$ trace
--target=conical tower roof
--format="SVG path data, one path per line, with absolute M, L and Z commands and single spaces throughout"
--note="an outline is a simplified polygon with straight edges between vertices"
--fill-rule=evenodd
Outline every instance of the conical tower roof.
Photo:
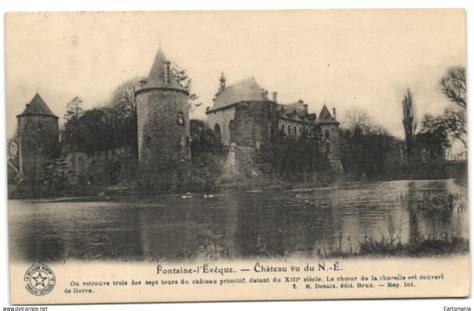
M 24 111 L 16 117 L 31 115 L 38 115 L 49 116 L 57 118 L 59 118 L 55 115 L 54 115 L 45 102 L 37 92 L 35 95 L 30 102 L 31 103 L 26 104 L 26 107 Z
M 318 122 L 321 123 L 338 123 L 340 122 L 336 121 L 329 111 L 326 105 L 323 105 L 323 107 L 319 115 Z
M 157 88 L 164 88 L 180 90 L 187 92 L 177 81 L 171 69 L 169 75 L 169 79 L 165 79 L 167 67 L 169 68 L 170 62 L 166 57 L 160 45 L 147 79 L 143 80 L 142 84 L 137 91 L 148 89 Z
M 149 74 L 148 79 L 151 80 L 160 80 L 164 81 L 165 69 L 166 62 L 167 63 L 169 63 L 164 53 L 160 47 L 155 57 L 154 62 Z

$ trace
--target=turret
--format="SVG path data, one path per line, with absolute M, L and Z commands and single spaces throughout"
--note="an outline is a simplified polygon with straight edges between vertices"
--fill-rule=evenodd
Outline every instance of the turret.
M 188 91 L 179 84 L 171 69 L 171 63 L 160 48 L 157 53 L 148 77 L 141 82 L 135 92 L 137 111 L 139 166 L 142 174 L 153 180 L 153 184 L 161 188 L 175 188 L 181 175 L 180 171 L 183 167 L 183 163 L 187 162 L 191 157 L 189 119 Z

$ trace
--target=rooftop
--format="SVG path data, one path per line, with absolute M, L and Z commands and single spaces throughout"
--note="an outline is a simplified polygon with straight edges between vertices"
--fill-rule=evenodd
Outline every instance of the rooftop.
M 45 102 L 37 92 L 30 102 L 26 104 L 26 108 L 25 109 L 21 114 L 17 115 L 17 117 L 31 115 L 36 115 L 51 116 L 57 118 L 59 118 L 55 115 L 54 115 Z
M 226 87 L 218 92 L 215 97 L 214 102 L 212 109 L 220 109 L 242 101 L 256 101 L 269 100 L 266 91 L 256 82 L 254 78 L 243 80 L 227 87 Z
M 180 90 L 188 92 L 178 82 L 175 77 L 173 72 L 170 67 L 171 62 L 167 59 L 160 45 L 155 58 L 152 66 L 147 78 L 141 81 L 141 84 L 138 90 L 142 89 L 157 88 L 168 88 Z M 167 74 L 166 72 L 167 68 L 169 69 L 168 78 L 166 78 Z

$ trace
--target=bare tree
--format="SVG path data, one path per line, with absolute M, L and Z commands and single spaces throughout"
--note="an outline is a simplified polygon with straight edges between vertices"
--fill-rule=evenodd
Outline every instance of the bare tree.
M 466 92 L 467 88 L 466 77 L 466 72 L 464 67 L 451 67 L 448 71 L 444 77 L 440 81 L 441 91 L 446 95 L 448 99 L 464 109 L 467 107 L 467 101 Z
M 136 87 L 141 79 L 140 77 L 136 77 L 129 80 L 119 85 L 113 92 L 110 98 L 110 106 L 117 109 L 117 110 L 122 112 L 125 116 L 135 118 L 136 112 L 136 105 L 134 92 Z
M 467 149 L 467 126 L 466 119 L 467 97 L 466 93 L 467 89 L 466 72 L 464 67 L 459 66 L 449 68 L 447 73 L 440 81 L 441 90 L 451 102 L 452 102 L 462 109 L 447 109 L 442 116 L 438 119 L 449 132 L 450 137 L 454 140 L 459 140 Z
M 372 121 L 365 110 L 355 107 L 350 109 L 346 112 L 342 127 L 352 132 L 359 131 L 362 133 L 367 133 L 371 131 L 372 126 Z
M 446 109 L 444 113 L 438 117 L 434 117 L 427 115 L 424 119 L 422 125 L 423 127 L 421 132 L 432 131 L 437 129 L 441 129 L 446 132 L 451 141 L 460 141 L 467 149 L 467 132 L 466 115 L 464 110 L 460 110 L 456 111 L 450 109 Z
M 409 88 L 408 88 L 405 94 L 404 93 L 404 98 L 402 102 L 403 113 L 403 117 L 402 122 L 404 127 L 405 135 L 405 141 L 408 155 L 412 154 L 414 138 L 415 133 L 417 125 L 415 115 L 414 98 L 413 94 Z

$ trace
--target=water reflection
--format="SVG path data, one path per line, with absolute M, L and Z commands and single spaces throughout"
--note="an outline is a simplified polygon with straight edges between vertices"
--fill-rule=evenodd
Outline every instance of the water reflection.
M 343 252 L 351 254 L 358 251 L 361 243 L 368 238 L 385 239 L 402 243 L 412 243 L 428 236 L 441 237 L 445 235 L 467 238 L 467 189 L 452 180 L 436 181 L 398 181 L 369 183 L 354 183 L 336 187 L 317 189 L 304 189 L 281 192 L 234 192 L 217 195 L 212 198 L 205 198 L 201 195 L 194 195 L 192 199 L 184 200 L 180 196 L 128 197 L 116 202 L 45 203 L 28 201 L 10 201 L 9 209 L 11 257 L 15 260 L 40 261 L 60 261 L 72 259 L 93 260 L 180 260 L 296 256 L 318 256 Z

